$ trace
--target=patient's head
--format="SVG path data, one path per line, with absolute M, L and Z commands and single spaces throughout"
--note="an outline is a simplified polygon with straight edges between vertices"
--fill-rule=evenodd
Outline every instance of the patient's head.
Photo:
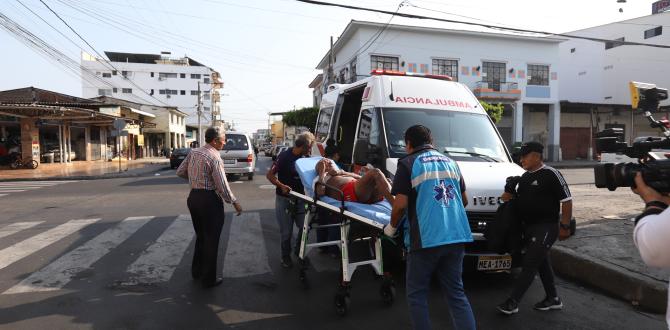
M 327 158 L 323 158 L 318 162 L 317 163 L 315 167 L 317 170 L 318 173 L 319 164 L 324 164 L 324 170 L 325 172 L 329 172 L 330 170 L 334 170 L 335 168 L 332 160 Z
M 336 144 L 334 139 L 329 139 L 326 143 L 326 147 L 324 151 L 324 156 L 333 160 L 337 162 L 340 158 L 340 149 Z

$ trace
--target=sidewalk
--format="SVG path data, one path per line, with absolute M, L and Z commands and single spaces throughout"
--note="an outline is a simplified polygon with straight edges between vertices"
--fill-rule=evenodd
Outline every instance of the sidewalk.
M 642 260 L 633 242 L 633 236 L 634 222 L 629 219 L 614 218 L 597 220 L 579 224 L 576 235 L 565 241 L 558 242 L 552 250 L 551 258 L 554 269 L 557 273 L 602 290 L 607 293 L 630 302 L 652 312 L 665 313 L 668 296 L 667 289 L 670 272 L 646 266 Z
M 169 159 L 165 158 L 146 158 L 142 159 L 121 162 L 121 172 L 119 172 L 119 161 L 77 161 L 67 164 L 40 164 L 38 168 L 33 170 L 29 169 L 22 169 L 12 170 L 8 167 L 0 167 L 0 181 L 39 180 L 84 180 L 129 177 L 134 177 L 151 173 L 161 170 L 169 166 Z

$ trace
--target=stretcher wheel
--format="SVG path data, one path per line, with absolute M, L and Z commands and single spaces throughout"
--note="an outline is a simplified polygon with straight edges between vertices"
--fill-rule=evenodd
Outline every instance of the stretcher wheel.
M 336 313 L 340 316 L 344 316 L 347 314 L 350 304 L 350 299 L 348 295 L 342 294 L 337 294 L 335 297 L 335 305 Z
M 380 291 L 380 295 L 384 304 L 387 306 L 389 306 L 393 305 L 396 293 L 396 290 L 394 285 L 389 283 L 388 285 L 386 283 L 381 286 Z

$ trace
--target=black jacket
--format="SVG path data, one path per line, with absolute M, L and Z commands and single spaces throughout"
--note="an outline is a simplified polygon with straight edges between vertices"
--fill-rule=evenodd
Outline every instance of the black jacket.
M 523 231 L 522 225 L 517 213 L 516 201 L 513 199 L 499 206 L 496 212 L 496 217 L 494 222 L 488 224 L 485 232 L 485 236 L 488 242 L 489 251 L 490 250 L 499 254 L 512 253 L 519 251 L 522 247 Z

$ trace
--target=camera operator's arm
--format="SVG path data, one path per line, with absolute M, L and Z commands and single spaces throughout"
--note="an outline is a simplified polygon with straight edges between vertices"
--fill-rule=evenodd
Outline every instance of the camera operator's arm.
M 634 231 L 634 241 L 644 262 L 650 266 L 659 267 L 670 267 L 670 240 L 667 239 L 670 234 L 670 208 L 666 208 L 670 201 L 670 197 L 662 195 L 646 184 L 639 173 L 635 177 L 636 188 L 632 190 L 641 197 L 646 203 L 645 211 L 641 215 L 636 218 L 636 225 Z

